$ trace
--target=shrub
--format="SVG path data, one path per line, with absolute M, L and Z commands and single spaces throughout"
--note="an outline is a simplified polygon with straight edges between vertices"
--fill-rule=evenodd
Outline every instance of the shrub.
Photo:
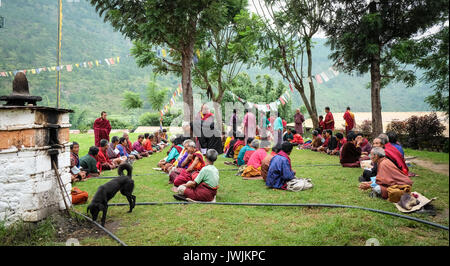
M 408 137 L 407 145 L 410 147 L 415 149 L 429 146 L 433 138 L 441 137 L 444 130 L 445 130 L 445 126 L 442 125 L 437 116 L 436 113 L 431 113 L 433 114 L 422 116 L 423 117 L 413 116 L 405 121 L 405 127 L 406 133 Z
M 359 125 L 357 125 L 356 130 L 357 131 L 361 133 L 365 136 L 370 136 L 372 133 L 372 124 L 371 120 L 365 120 Z
M 161 119 L 160 113 L 152 113 L 148 112 L 143 114 L 142 114 L 139 119 L 140 125 L 143 126 L 159 126 L 160 124 L 160 117 Z M 172 121 L 176 119 L 178 121 L 180 119 L 177 119 L 181 114 L 181 112 L 176 112 L 178 113 L 169 113 L 164 115 L 163 124 L 163 126 L 170 126 L 172 125 Z M 175 126 L 179 126 L 182 124 L 177 122 L 176 124 L 175 122 Z
M 132 127 L 131 123 L 127 122 L 114 118 L 107 119 L 110 121 L 110 122 L 112 130 L 113 129 L 128 129 Z
M 406 122 L 404 121 L 393 121 L 387 125 L 386 132 L 394 132 L 398 135 L 405 135 L 406 133 Z

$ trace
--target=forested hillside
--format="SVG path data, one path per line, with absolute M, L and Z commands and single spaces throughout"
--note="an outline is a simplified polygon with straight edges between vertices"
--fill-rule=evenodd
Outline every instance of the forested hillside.
M 74 64 L 120 56 L 120 63 L 110 66 L 103 61 L 101 65 L 90 68 L 75 68 L 71 73 L 63 69 L 61 76 L 61 106 L 79 111 L 86 109 L 87 118 L 91 119 L 99 115 L 100 111 L 105 110 L 109 112 L 110 116 L 130 120 L 129 112 L 120 104 L 125 90 L 133 91 L 141 94 L 145 106 L 137 112 L 136 116 L 145 112 L 152 111 L 146 95 L 146 88 L 151 78 L 151 68 L 138 68 L 133 58 L 129 56 L 132 44 L 119 33 L 114 31 L 110 25 L 103 22 L 90 4 L 84 0 L 78 2 L 63 0 L 62 65 Z M 0 15 L 6 18 L 6 27 L 0 30 L 0 72 L 51 66 L 56 66 L 57 26 L 57 1 L 47 0 L 3 0 L 0 9 Z M 369 81 L 368 76 L 351 76 L 340 73 L 338 76 L 322 84 L 317 84 L 317 103 L 320 114 L 325 106 L 330 106 L 332 110 L 343 111 L 349 104 L 354 111 L 365 112 L 370 111 L 370 90 L 366 88 Z M 413 111 L 430 110 L 423 98 L 431 94 L 432 90 L 428 84 L 419 83 L 414 87 L 408 88 L 403 84 L 393 83 L 381 91 L 383 111 Z M 56 106 L 56 72 L 45 72 L 38 74 L 27 74 L 32 95 L 42 96 L 43 100 L 40 105 Z M 328 58 L 329 50 L 324 44 L 324 39 L 317 39 L 313 52 L 314 73 L 325 71 L 332 65 Z M 268 74 L 277 81 L 281 75 L 267 69 L 243 68 L 255 82 L 258 74 Z M 180 79 L 175 76 L 158 76 L 159 87 L 176 88 Z M 12 77 L 0 77 L 0 95 L 10 94 L 12 87 Z M 292 109 L 302 104 L 298 92 L 293 98 Z

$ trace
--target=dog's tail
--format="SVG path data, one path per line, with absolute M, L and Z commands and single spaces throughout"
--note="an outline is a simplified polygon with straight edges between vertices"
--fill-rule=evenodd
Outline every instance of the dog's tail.
M 118 168 L 118 175 L 120 176 L 124 176 L 123 171 L 126 170 L 127 172 L 127 176 L 132 177 L 132 171 L 133 167 L 130 164 L 126 163 L 122 163 L 124 164 L 120 164 Z

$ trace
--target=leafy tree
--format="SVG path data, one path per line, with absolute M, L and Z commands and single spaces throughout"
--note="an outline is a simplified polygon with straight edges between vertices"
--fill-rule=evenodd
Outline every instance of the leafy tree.
M 431 84 L 434 89 L 434 94 L 427 97 L 425 100 L 434 110 L 444 111 L 448 116 L 449 112 L 449 26 L 444 26 L 438 32 L 423 39 L 418 43 L 416 48 L 423 56 L 415 62 L 415 65 L 425 70 L 422 80 Z
M 249 49 L 251 46 L 248 39 L 241 38 L 237 32 L 237 24 L 238 20 L 233 19 L 240 13 L 247 13 L 248 11 L 244 9 L 248 1 L 240 1 L 237 5 L 230 8 L 224 16 L 227 17 L 228 24 L 220 25 L 217 27 L 212 27 L 206 31 L 206 35 L 205 39 L 209 40 L 207 44 L 201 46 L 201 57 L 195 58 L 196 62 L 193 69 L 193 83 L 205 91 L 208 98 L 214 102 L 217 125 L 221 126 L 222 116 L 218 109 L 225 93 L 229 88 L 230 84 L 236 77 L 242 68 L 244 64 L 253 62 L 255 49 Z
M 147 98 L 149 101 L 151 105 L 152 110 L 157 111 L 162 110 L 163 107 L 167 99 L 167 97 L 168 89 L 166 89 L 160 88 L 160 86 L 156 81 L 156 75 L 155 72 L 152 78 L 147 87 Z
M 241 17 L 243 26 L 240 33 L 244 38 L 254 38 L 258 41 L 258 45 L 261 56 L 260 61 L 262 66 L 277 70 L 283 78 L 293 85 L 300 94 L 303 102 L 313 122 L 315 128 L 318 126 L 318 118 L 316 104 L 315 87 L 312 79 L 306 79 L 312 76 L 312 49 L 313 45 L 312 38 L 318 31 L 322 22 L 328 11 L 329 1 L 323 0 L 291 0 L 281 1 L 273 0 L 255 1 L 252 0 L 256 8 L 258 16 L 246 17 Z M 309 98 L 306 89 L 306 83 L 309 87 Z
M 133 109 L 137 109 L 142 108 L 143 104 L 143 102 L 141 99 L 139 94 L 131 91 L 125 91 L 123 94 L 123 98 L 122 105 L 126 108 L 130 110 Z
M 332 12 L 328 21 L 325 26 L 326 32 L 329 39 L 328 43 L 333 51 L 331 56 L 338 68 L 348 73 L 355 71 L 360 74 L 370 72 L 371 80 L 371 98 L 373 135 L 377 135 L 383 131 L 382 124 L 380 90 L 392 80 L 401 81 L 410 86 L 416 82 L 415 72 L 405 68 L 404 59 L 408 56 L 410 44 L 416 35 L 422 33 L 446 17 L 448 13 L 448 0 L 413 0 L 385 1 L 371 1 L 368 5 L 366 0 L 333 0 Z
M 114 28 L 135 42 L 135 46 L 131 53 L 136 57 L 139 66 L 153 65 L 156 72 L 170 72 L 181 73 L 183 93 L 183 101 L 191 109 L 184 112 L 184 121 L 193 121 L 193 100 L 191 76 L 192 63 L 195 45 L 202 42 L 206 29 L 227 23 L 223 9 L 237 0 L 200 0 L 196 1 L 174 0 L 163 1 L 159 0 L 135 1 L 120 0 L 90 0 L 91 4 L 95 6 L 100 15 L 105 14 L 104 21 L 109 21 Z M 155 47 L 168 47 L 168 54 L 170 59 L 158 56 Z

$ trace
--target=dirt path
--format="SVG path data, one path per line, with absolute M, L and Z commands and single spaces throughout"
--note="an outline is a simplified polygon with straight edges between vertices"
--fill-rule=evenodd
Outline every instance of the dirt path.
M 423 160 L 418 158 L 414 158 L 409 160 L 408 161 L 420 166 L 428 169 L 434 172 L 435 172 L 449 176 L 449 165 L 447 164 L 436 164 L 432 162 L 427 160 Z

